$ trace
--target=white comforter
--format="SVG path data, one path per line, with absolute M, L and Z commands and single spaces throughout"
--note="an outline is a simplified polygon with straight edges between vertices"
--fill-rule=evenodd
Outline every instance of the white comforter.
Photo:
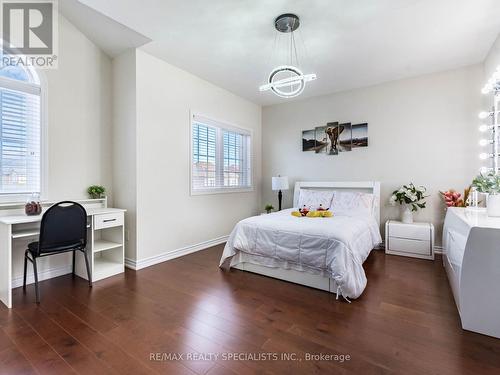
M 264 266 L 298 270 L 329 277 L 335 280 L 341 294 L 346 297 L 353 298 L 359 297 L 365 288 L 367 281 L 362 265 L 372 249 L 382 241 L 377 222 L 371 217 L 354 216 L 336 216 L 329 218 L 317 218 L 295 217 L 291 215 L 292 208 L 271 214 L 251 217 L 239 222 L 233 230 L 226 245 L 219 266 L 233 266 L 243 262 L 247 262 Z

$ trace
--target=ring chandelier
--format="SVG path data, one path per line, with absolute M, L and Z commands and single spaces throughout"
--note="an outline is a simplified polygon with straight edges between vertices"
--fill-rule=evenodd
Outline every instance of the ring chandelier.
M 317 79 L 316 74 L 303 74 L 301 70 L 293 65 L 293 56 L 298 66 L 298 58 L 294 32 L 300 26 L 300 20 L 297 15 L 288 13 L 278 16 L 275 20 L 275 27 L 278 32 L 290 34 L 289 49 L 288 55 L 289 57 L 289 65 L 281 65 L 274 68 L 269 75 L 268 82 L 258 88 L 262 92 L 270 90 L 279 97 L 286 98 L 292 98 L 301 94 L 304 90 L 307 82 Z

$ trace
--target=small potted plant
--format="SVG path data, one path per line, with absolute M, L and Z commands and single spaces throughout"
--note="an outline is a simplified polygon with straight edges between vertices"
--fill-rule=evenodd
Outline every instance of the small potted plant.
M 88 187 L 87 192 L 90 198 L 92 199 L 96 199 L 103 198 L 106 191 L 105 187 L 100 185 L 93 185 Z
M 275 209 L 274 208 L 271 204 L 266 204 L 264 208 L 267 214 L 272 213 L 270 212 Z
M 490 171 L 490 173 L 478 175 L 472 182 L 472 186 L 476 188 L 479 193 L 487 194 L 487 212 L 488 216 L 492 216 L 496 217 L 500 216 L 500 176 Z
M 391 196 L 389 202 L 392 205 L 396 205 L 398 202 L 401 206 L 401 221 L 404 223 L 413 223 L 413 212 L 415 212 L 419 209 L 422 209 L 426 207 L 425 197 L 426 188 L 422 186 L 417 187 L 412 183 L 407 185 L 403 185 L 400 189 L 394 191 Z

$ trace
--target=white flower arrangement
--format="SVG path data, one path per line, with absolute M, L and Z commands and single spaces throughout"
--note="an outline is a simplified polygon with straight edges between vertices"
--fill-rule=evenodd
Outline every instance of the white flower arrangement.
M 395 206 L 398 202 L 400 205 L 405 204 L 411 206 L 411 211 L 416 211 L 420 208 L 421 209 L 425 208 L 426 204 L 425 199 L 424 201 L 425 196 L 426 188 L 422 186 L 416 186 L 412 183 L 407 185 L 403 185 L 400 189 L 394 191 L 391 196 L 389 200 L 389 204 Z

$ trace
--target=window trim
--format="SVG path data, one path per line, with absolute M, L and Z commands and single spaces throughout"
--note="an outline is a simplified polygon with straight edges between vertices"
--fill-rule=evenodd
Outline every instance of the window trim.
M 189 125 L 188 129 L 189 133 L 189 155 L 188 159 L 189 165 L 189 176 L 190 196 L 241 193 L 252 192 L 255 190 L 254 179 L 254 168 L 253 135 L 254 131 L 252 129 L 235 125 L 227 121 L 219 120 L 212 116 L 210 116 L 194 111 L 190 111 Z M 192 129 L 195 117 L 203 118 L 208 122 L 206 125 L 218 128 L 222 128 L 229 131 L 233 131 L 241 134 L 246 133 L 250 138 L 249 156 L 250 166 L 249 176 L 251 182 L 249 187 L 227 187 L 223 188 L 219 187 L 215 188 L 199 189 L 193 189 L 192 176 L 193 178 L 193 134 Z M 216 156 L 217 160 L 219 157 L 217 154 Z
M 47 81 L 45 75 L 39 70 L 34 69 L 31 73 L 36 75 L 40 83 L 38 85 L 28 82 L 19 81 L 4 77 L 0 77 L 0 86 L 12 90 L 22 91 L 31 94 L 40 94 L 40 183 L 40 201 L 44 201 L 48 200 L 48 112 L 48 94 Z M 31 195 L 31 193 L 0 193 L 0 205 L 24 203 Z

